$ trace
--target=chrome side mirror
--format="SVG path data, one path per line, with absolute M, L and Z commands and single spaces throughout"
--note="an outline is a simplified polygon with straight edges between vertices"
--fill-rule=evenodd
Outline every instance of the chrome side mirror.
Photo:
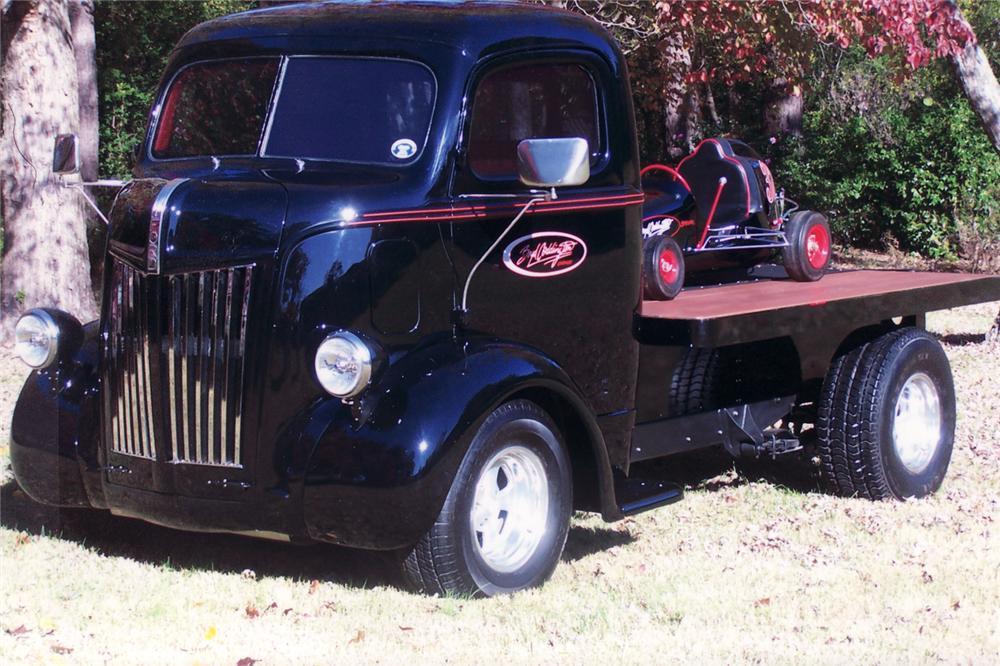
M 590 158 L 588 140 L 581 138 L 553 138 L 551 139 L 527 139 L 520 142 L 517 147 L 517 158 L 518 174 L 521 182 L 529 187 L 546 188 L 580 185 L 586 183 L 590 176 Z
M 65 175 L 78 173 L 80 169 L 79 153 L 78 148 L 78 140 L 76 134 L 61 134 L 55 137 L 52 167 L 52 172 L 55 174 Z

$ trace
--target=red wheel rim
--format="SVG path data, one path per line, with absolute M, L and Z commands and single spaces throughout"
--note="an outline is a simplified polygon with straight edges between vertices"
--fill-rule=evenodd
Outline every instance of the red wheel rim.
M 806 249 L 806 258 L 811 267 L 818 269 L 823 268 L 827 263 L 829 259 L 831 245 L 829 231 L 822 225 L 818 224 L 811 227 L 807 232 L 805 241 Z
M 679 258 L 676 252 L 672 248 L 667 248 L 660 252 L 657 265 L 660 276 L 665 283 L 671 285 L 675 284 L 679 277 L 680 266 L 679 265 Z

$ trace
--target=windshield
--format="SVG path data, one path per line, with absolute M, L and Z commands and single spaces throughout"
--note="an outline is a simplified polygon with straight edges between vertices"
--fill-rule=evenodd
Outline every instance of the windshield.
M 280 62 L 275 58 L 212 61 L 186 66 L 172 81 L 164 99 L 152 145 L 152 156 L 158 160 L 200 156 L 258 155 L 272 157 L 405 165 L 418 157 L 426 141 L 437 91 L 433 75 L 426 67 L 410 61 L 370 58 L 292 57 Z

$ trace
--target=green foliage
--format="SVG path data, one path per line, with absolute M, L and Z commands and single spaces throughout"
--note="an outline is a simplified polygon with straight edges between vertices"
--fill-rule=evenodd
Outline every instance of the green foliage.
M 994 213 L 1000 209 L 1000 157 L 991 147 L 973 111 L 957 89 L 943 65 L 929 67 L 907 82 L 895 83 L 887 76 L 883 62 L 862 60 L 842 71 L 826 97 L 814 100 L 814 107 L 804 115 L 804 139 L 781 146 L 775 151 L 780 181 L 803 206 L 829 211 L 832 226 L 842 242 L 875 248 L 894 241 L 902 248 L 936 258 L 952 259 L 959 254 L 958 233 L 961 225 L 997 219 Z M 1000 228 L 982 229 L 992 235 L 1000 234 Z
M 102 176 L 125 176 L 131 171 L 132 151 L 143 139 L 149 113 L 163 68 L 174 45 L 187 30 L 205 20 L 254 7 L 256 2 L 245 0 L 210 0 L 202 2 L 184 0 L 169 2 L 121 2 L 97 1 L 95 11 L 95 21 L 100 109 L 100 169 Z

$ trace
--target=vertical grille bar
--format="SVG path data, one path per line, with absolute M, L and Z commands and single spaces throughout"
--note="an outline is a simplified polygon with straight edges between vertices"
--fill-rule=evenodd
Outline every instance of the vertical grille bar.
M 208 461 L 213 464 L 220 462 L 217 452 L 215 432 L 216 358 L 218 351 L 217 325 L 218 293 L 217 285 L 219 274 L 209 274 L 207 281 L 207 292 L 206 299 L 202 305 L 205 314 L 207 333 L 206 337 L 208 350 L 205 355 L 206 399 L 207 408 L 206 413 L 207 426 L 206 431 L 206 444 Z
M 178 345 L 179 340 L 181 295 L 180 290 L 181 278 L 171 277 L 169 281 L 168 295 L 170 306 L 168 320 L 167 336 L 163 343 L 166 349 L 168 378 L 167 394 L 169 403 L 165 421 L 170 431 L 171 451 L 171 460 L 177 460 L 184 445 L 184 429 L 178 419 L 176 405 L 178 404 L 176 392 L 177 382 L 177 364 L 182 353 Z
M 195 416 L 196 460 L 209 462 L 205 448 L 205 435 L 203 431 L 203 426 L 205 419 L 205 407 L 207 403 L 206 389 L 207 379 L 205 375 L 205 358 L 207 351 L 207 314 L 205 306 L 205 273 L 199 273 L 198 280 L 197 312 L 201 314 L 197 324 L 196 342 L 196 378 L 194 399 L 195 403 Z
M 126 406 L 129 426 L 128 435 L 128 452 L 132 455 L 138 455 L 139 423 L 139 414 L 136 408 L 136 395 L 137 391 L 135 383 L 135 343 L 134 334 L 136 323 L 134 302 L 135 280 L 134 270 L 127 270 L 126 275 L 125 295 L 126 307 L 125 329 L 123 335 L 125 350 L 125 359 Z
M 110 402 L 112 394 L 117 402 L 110 407 L 112 434 L 112 446 L 115 451 L 124 451 L 123 423 L 121 405 L 121 392 L 116 371 L 120 362 L 119 342 L 120 338 L 119 328 L 121 323 L 122 309 L 122 268 L 120 264 L 115 264 L 113 274 L 113 285 L 111 293 L 109 336 L 108 345 L 109 349 L 106 387 L 114 391 L 105 391 Z
M 234 460 L 241 461 L 242 421 L 243 406 L 242 397 L 242 389 L 244 382 L 245 360 L 248 312 L 249 312 L 253 266 L 249 266 L 242 269 L 244 275 L 240 313 L 238 347 L 238 365 L 236 375 L 237 379 L 235 386 L 241 393 L 235 402 L 234 430 L 235 434 L 234 439 L 235 451 Z
M 187 446 L 179 460 L 197 459 L 195 440 L 192 430 L 189 409 L 189 405 L 192 401 L 191 394 L 192 385 L 191 378 L 191 358 L 197 351 L 197 341 L 193 334 L 192 323 L 194 317 L 193 312 L 194 301 L 191 297 L 191 287 L 196 285 L 193 280 L 181 278 L 183 299 L 182 308 L 182 323 L 180 343 L 184 350 L 182 358 L 182 377 L 181 386 L 182 392 L 180 400 L 183 424 Z
M 225 275 L 225 285 L 224 312 L 221 319 L 222 333 L 220 340 L 222 347 L 220 359 L 222 378 L 220 390 L 220 438 L 223 451 L 223 460 L 227 462 L 235 462 L 239 459 L 234 448 L 230 447 L 227 435 L 229 419 L 229 390 L 231 379 L 231 371 L 230 358 L 232 354 L 231 345 L 232 317 L 233 285 L 235 278 L 235 271 L 227 271 Z
M 143 425 L 142 430 L 142 437 L 140 441 L 140 456 L 148 458 L 155 458 L 155 429 L 152 422 L 150 379 L 149 346 L 150 331 L 149 322 L 149 298 L 138 298 L 139 295 L 147 294 L 147 281 L 140 274 L 136 279 L 137 299 L 137 305 L 136 312 L 138 323 L 136 328 L 138 335 L 136 343 L 138 348 L 137 363 L 137 378 L 139 402 L 138 407 Z
M 237 467 L 242 465 L 243 388 L 253 267 L 249 266 L 163 277 L 145 275 L 118 261 L 113 267 L 107 343 L 106 400 L 111 450 L 121 454 L 173 462 Z

